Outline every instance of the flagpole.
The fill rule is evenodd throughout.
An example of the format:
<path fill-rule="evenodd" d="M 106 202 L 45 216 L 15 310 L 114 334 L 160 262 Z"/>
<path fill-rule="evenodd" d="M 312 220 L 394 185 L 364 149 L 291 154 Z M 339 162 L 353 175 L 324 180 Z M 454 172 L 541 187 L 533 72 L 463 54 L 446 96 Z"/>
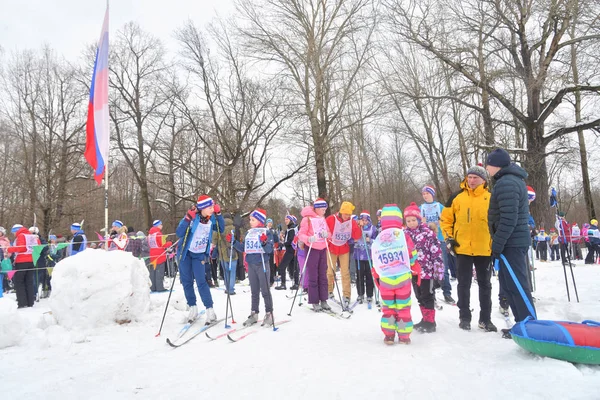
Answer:
<path fill-rule="evenodd" d="M 109 178 L 110 140 L 110 118 L 109 116 L 108 121 L 107 154 L 105 165 L 105 181 L 104 179 L 105 187 L 104 199 L 105 213 L 104 217 L 105 229 L 105 250 L 109 251 L 108 250 L 108 236 L 109 238 L 108 225 L 109 212 L 108 205 L 109 189 L 108 182 Z M 106 0 L 106 12 L 109 13 L 109 0 Z M 110 103 L 108 103 L 108 109 L 110 115 Z M 107 27 L 107 31 L 109 31 L 108 26 Z"/>

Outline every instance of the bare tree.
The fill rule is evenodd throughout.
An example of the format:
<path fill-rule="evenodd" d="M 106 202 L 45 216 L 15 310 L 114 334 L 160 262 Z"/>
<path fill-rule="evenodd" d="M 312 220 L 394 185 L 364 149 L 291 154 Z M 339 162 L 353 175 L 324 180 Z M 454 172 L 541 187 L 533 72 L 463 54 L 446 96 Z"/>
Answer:
<path fill-rule="evenodd" d="M 292 0 L 239 0 L 236 8 L 243 19 L 239 29 L 251 57 L 265 62 L 266 68 L 273 68 L 284 80 L 285 88 L 289 91 L 292 101 L 297 104 L 310 129 L 316 172 L 318 195 L 327 197 L 326 156 L 332 138 L 341 132 L 341 127 L 337 124 L 356 88 L 354 84 L 358 74 L 367 64 L 371 56 L 371 42 L 377 19 L 376 9 L 373 0 L 312 0 L 308 1 Z"/>

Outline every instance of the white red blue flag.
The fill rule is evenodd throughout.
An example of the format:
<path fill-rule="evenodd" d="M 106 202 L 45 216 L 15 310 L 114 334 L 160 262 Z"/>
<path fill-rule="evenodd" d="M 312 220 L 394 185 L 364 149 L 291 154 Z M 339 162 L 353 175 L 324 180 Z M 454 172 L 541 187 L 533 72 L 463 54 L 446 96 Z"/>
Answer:
<path fill-rule="evenodd" d="M 84 155 L 87 161 L 94 170 L 94 178 L 99 185 L 102 183 L 108 159 L 109 145 L 109 114 L 108 91 L 108 77 L 109 71 L 108 67 L 109 53 L 109 9 L 107 4 L 105 16 L 97 49 L 92 80 L 90 88 L 90 95 L 88 109 L 88 115 L 86 127 L 86 146 Z"/>

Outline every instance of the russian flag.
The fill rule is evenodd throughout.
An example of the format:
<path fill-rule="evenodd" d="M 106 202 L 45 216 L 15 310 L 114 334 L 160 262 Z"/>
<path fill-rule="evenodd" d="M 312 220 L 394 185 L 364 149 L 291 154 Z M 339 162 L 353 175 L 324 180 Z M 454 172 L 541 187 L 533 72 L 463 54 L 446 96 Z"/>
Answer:
<path fill-rule="evenodd" d="M 108 68 L 109 50 L 109 9 L 107 5 L 101 34 L 96 53 L 94 68 L 90 90 L 90 96 L 88 108 L 88 115 L 86 127 L 86 146 L 84 155 L 87 161 L 94 170 L 94 176 L 99 186 L 102 182 L 108 160 L 109 144 L 109 114 L 108 91 L 108 76 L 109 72 Z"/>

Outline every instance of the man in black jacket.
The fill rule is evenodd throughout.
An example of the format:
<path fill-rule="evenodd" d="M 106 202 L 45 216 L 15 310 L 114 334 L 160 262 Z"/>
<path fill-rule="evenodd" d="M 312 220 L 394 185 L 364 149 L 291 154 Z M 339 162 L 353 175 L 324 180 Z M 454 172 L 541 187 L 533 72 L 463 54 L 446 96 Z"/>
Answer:
<path fill-rule="evenodd" d="M 526 259 L 530 242 L 530 233 L 528 224 L 529 214 L 528 194 L 525 181 L 528 175 L 526 171 L 519 166 L 511 162 L 510 155 L 503 149 L 496 149 L 488 155 L 486 169 L 494 182 L 488 213 L 488 221 L 492 242 L 492 260 L 499 260 L 499 279 L 501 288 L 506 294 L 516 322 L 522 321 L 531 314 L 515 283 L 499 255 L 504 256 L 512 269 L 520 285 L 524 291 L 534 312 L 531 290 L 528 280 L 528 272 Z"/>

